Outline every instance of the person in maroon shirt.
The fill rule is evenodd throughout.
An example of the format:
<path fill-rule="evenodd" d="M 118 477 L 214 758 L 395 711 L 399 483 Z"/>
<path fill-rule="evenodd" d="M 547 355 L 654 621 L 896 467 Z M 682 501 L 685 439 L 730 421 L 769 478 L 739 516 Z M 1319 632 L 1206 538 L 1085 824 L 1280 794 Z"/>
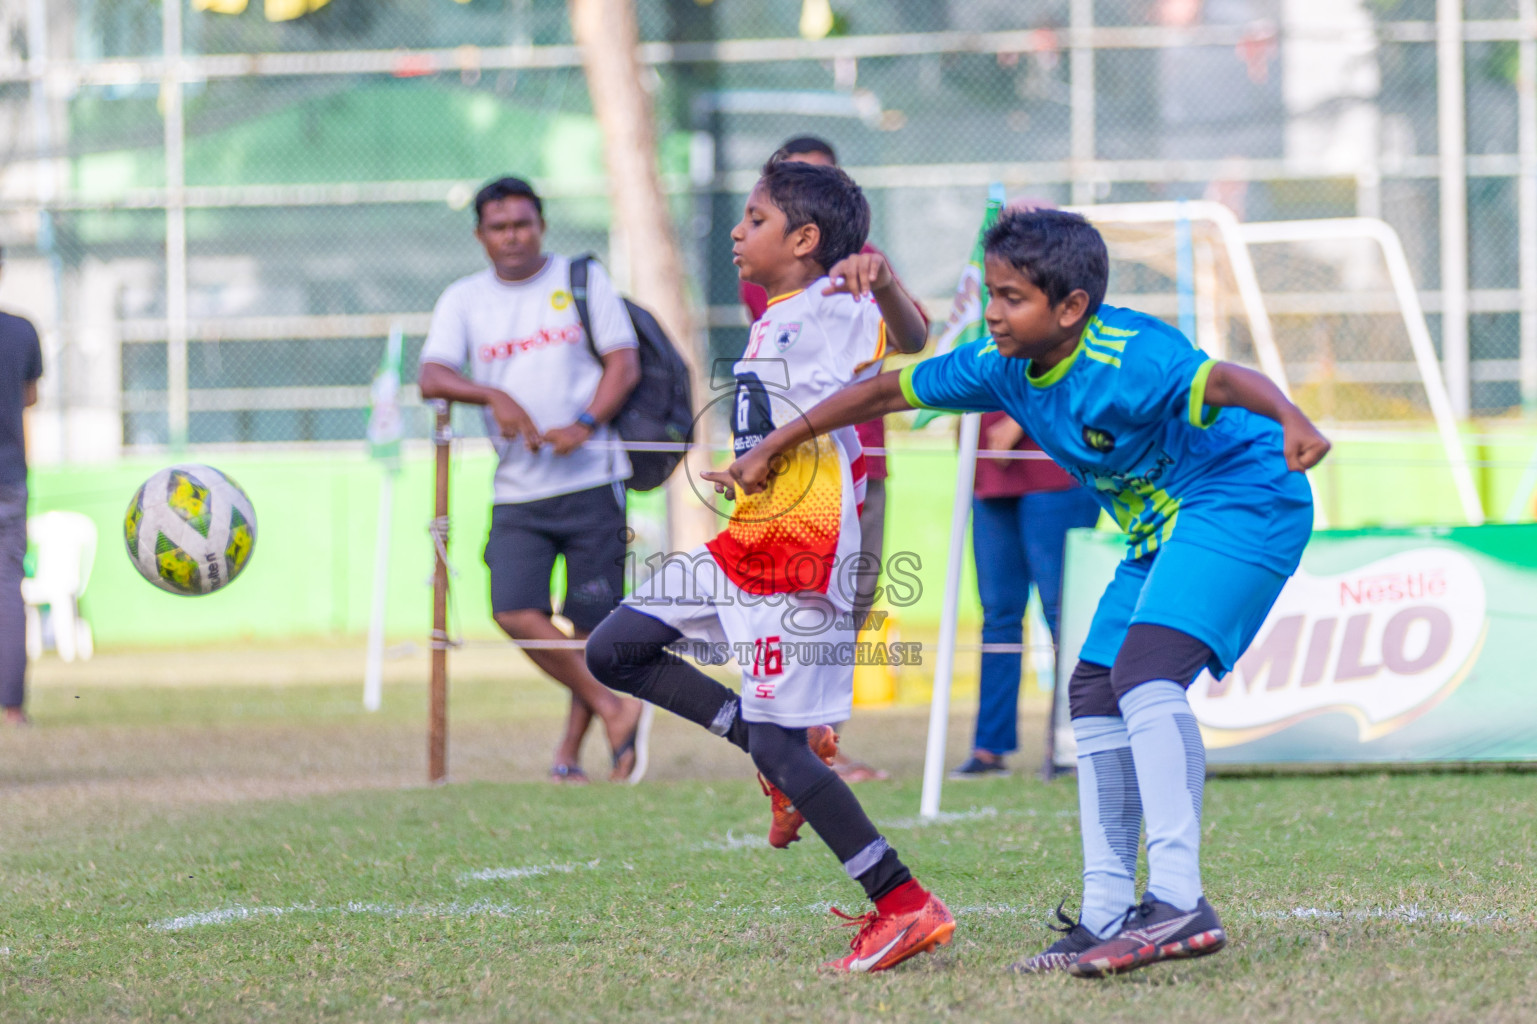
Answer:
<path fill-rule="evenodd" d="M 1076 527 L 1092 527 L 1101 510 L 1091 493 L 1050 459 L 1007 460 L 983 458 L 976 463 L 973 508 L 973 549 L 983 613 L 982 642 L 986 644 L 1020 644 L 1030 585 L 1035 584 L 1054 643 L 1057 637 L 1066 530 Z M 1022 659 L 1019 653 L 982 653 L 979 705 L 972 756 L 950 774 L 953 779 L 1009 774 L 1003 757 L 1017 750 L 1017 708 Z M 1003 412 L 984 413 L 981 423 L 983 449 L 1040 451 L 1021 426 Z"/>
<path fill-rule="evenodd" d="M 867 493 L 860 517 L 861 553 L 872 556 L 875 564 L 882 565 L 885 521 L 885 481 L 889 475 L 885 456 L 866 455 Z M 774 159 L 837 166 L 836 152 L 828 142 L 812 136 L 800 136 L 789 140 L 778 150 Z M 862 623 L 869 611 L 878 581 L 878 574 L 856 574 L 857 591 L 854 612 L 856 621 Z M 847 782 L 887 777 L 884 773 L 840 753 L 834 767 Z M 769 297 L 762 287 L 742 280 L 740 284 L 740 298 L 753 322 L 766 312 Z M 856 430 L 862 446 L 867 449 L 885 447 L 884 419 L 879 418 L 857 425 Z M 927 328 L 929 322 L 921 304 L 909 292 Z M 867 243 L 860 252 L 884 255 L 876 246 Z M 921 345 L 917 349 L 899 350 L 910 354 L 921 350 Z"/>

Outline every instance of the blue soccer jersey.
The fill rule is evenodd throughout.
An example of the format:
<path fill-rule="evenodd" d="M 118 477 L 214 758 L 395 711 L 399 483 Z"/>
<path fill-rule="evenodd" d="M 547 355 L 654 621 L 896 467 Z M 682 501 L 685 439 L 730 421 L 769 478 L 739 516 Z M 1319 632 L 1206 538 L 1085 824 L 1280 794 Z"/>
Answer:
<path fill-rule="evenodd" d="M 907 401 L 916 407 L 977 412 L 1000 410 L 1010 414 L 1059 465 L 1088 486 L 1128 536 L 1128 558 L 1140 557 L 1177 538 L 1286 575 L 1294 572 L 1311 530 L 1312 498 L 1306 475 L 1286 469 L 1279 424 L 1241 408 L 1216 409 L 1203 403 L 1206 380 L 1216 363 L 1170 325 L 1136 311 L 1104 305 L 1090 321 L 1074 353 L 1046 372 L 1032 376 L 1030 360 L 1004 357 L 990 340 L 968 345 L 904 369 L 900 382 Z"/>

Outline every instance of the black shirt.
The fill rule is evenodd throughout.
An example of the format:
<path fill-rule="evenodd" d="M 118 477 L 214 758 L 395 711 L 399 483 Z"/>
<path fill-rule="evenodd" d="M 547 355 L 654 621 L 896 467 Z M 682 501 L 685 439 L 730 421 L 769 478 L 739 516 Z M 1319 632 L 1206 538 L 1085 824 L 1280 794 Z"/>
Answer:
<path fill-rule="evenodd" d="M 42 358 L 39 337 L 33 325 L 26 319 L 0 312 L 0 485 L 12 485 L 26 482 L 27 472 L 23 423 L 23 414 L 26 385 L 37 380 L 42 374 Z"/>

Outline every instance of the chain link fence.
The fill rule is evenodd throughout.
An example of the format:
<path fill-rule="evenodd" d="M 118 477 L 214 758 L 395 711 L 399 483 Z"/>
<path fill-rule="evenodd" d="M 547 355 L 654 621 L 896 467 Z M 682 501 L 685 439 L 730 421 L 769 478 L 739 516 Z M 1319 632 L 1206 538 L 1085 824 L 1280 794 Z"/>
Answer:
<path fill-rule="evenodd" d="M 611 253 L 601 140 L 561 0 L 191 0 L 0 0 L 0 241 L 6 249 L 2 304 L 39 323 L 48 367 L 33 439 L 39 461 L 101 458 L 169 445 L 351 442 L 363 438 L 370 380 L 392 325 L 404 330 L 410 367 L 441 288 L 483 265 L 468 206 L 480 182 L 508 172 L 531 178 L 547 194 L 551 249 Z M 711 355 L 734 355 L 746 336 L 727 239 L 762 160 L 791 134 L 827 137 L 873 202 L 876 241 L 890 253 L 909 286 L 941 317 L 994 180 L 1016 195 L 1059 204 L 1216 200 L 1245 221 L 1381 216 L 1398 231 L 1459 411 L 1498 417 L 1537 403 L 1537 0 L 1465 0 L 1462 22 L 1438 25 L 1434 0 L 832 0 L 830 24 L 799 0 L 640 0 L 637 7 L 662 138 L 662 162 Z M 1262 288 L 1289 296 L 1279 307 L 1276 337 L 1304 395 L 1351 420 L 1423 417 L 1401 340 L 1380 341 L 1384 313 L 1360 305 L 1383 286 L 1346 253 L 1256 257 Z M 1115 284 L 1176 321 L 1177 276 L 1164 267 Z"/>

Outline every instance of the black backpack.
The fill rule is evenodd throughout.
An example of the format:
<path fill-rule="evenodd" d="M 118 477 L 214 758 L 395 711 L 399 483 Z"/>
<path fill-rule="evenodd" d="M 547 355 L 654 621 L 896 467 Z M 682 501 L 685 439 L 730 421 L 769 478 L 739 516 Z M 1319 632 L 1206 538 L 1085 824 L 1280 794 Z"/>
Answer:
<path fill-rule="evenodd" d="M 643 443 L 692 443 L 694 422 L 689 368 L 653 314 L 625 297 L 623 301 L 639 342 L 640 380 L 612 422 L 622 440 Z M 630 451 L 629 456 L 633 472 L 625 487 L 632 490 L 649 491 L 662 485 L 685 456 L 682 451 Z M 595 257 L 588 254 L 570 260 L 570 288 L 590 350 L 602 362 L 594 343 L 587 297 L 588 267 Z"/>

